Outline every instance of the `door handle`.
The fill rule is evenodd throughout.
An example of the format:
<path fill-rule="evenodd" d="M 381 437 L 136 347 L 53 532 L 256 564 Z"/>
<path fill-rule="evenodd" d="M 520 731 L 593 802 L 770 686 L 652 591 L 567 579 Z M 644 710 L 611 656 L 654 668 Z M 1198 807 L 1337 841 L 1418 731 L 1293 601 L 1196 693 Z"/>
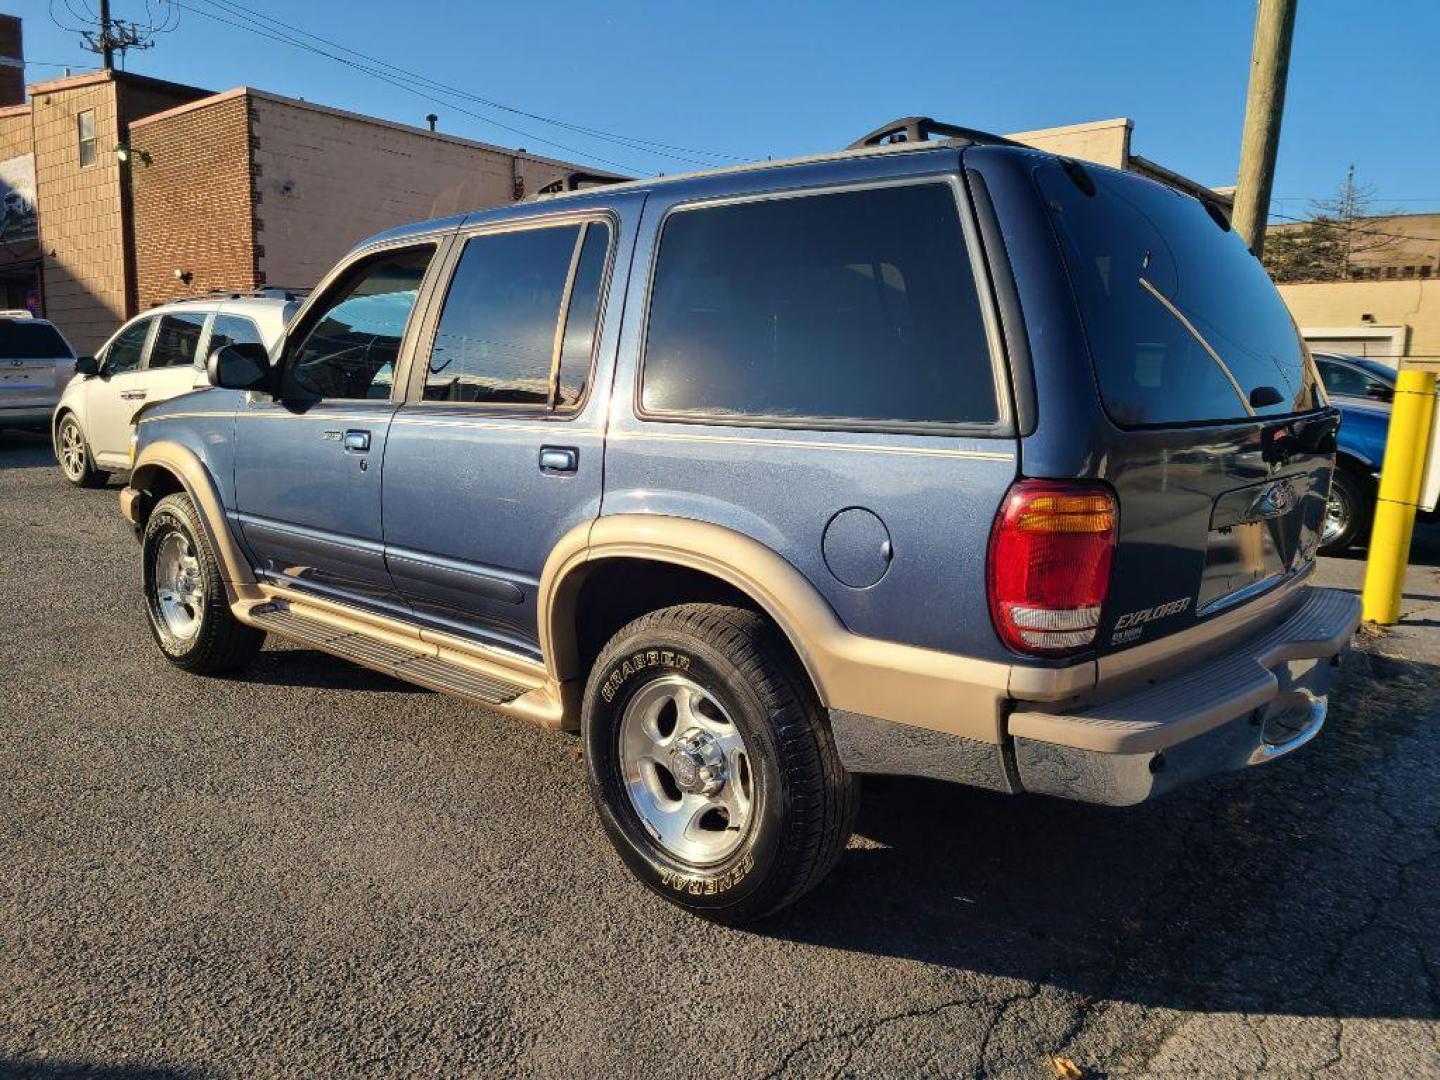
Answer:
<path fill-rule="evenodd" d="M 343 438 L 343 446 L 346 451 L 359 453 L 368 452 L 370 448 L 370 432 L 366 430 L 347 430 Z"/>
<path fill-rule="evenodd" d="M 566 473 L 575 472 L 578 467 L 578 448 L 568 447 L 542 446 L 539 455 L 539 466 L 542 472 L 553 473 Z"/>

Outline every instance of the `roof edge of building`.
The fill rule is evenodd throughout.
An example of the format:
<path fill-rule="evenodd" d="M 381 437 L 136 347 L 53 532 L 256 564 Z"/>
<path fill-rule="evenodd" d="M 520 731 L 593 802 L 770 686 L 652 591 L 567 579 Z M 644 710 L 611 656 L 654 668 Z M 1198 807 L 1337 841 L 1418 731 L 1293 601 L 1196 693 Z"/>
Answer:
<path fill-rule="evenodd" d="M 27 85 L 26 90 L 32 99 L 39 94 L 56 92 L 106 82 L 189 92 L 206 96 L 213 93 L 205 88 L 125 71 L 107 71 L 102 69 Z"/>
<path fill-rule="evenodd" d="M 247 97 L 385 128 L 461 146 L 485 150 L 505 156 L 568 170 L 574 169 L 579 163 L 569 162 L 524 151 L 419 127 L 291 97 L 249 86 L 240 86 L 171 108 L 131 122 L 131 130 L 144 127 L 172 117 L 239 97 Z M 622 178 L 621 174 L 590 168 L 586 170 L 598 175 Z"/>

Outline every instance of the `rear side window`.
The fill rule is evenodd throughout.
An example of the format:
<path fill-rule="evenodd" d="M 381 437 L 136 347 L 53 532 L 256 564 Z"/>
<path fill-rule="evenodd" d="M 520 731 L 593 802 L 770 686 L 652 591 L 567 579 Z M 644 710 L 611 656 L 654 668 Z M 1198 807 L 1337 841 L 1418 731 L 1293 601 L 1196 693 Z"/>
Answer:
<path fill-rule="evenodd" d="M 1035 173 L 1057 233 L 1078 301 L 1104 406 L 1110 418 L 1122 427 L 1231 420 L 1309 410 L 1320 406 L 1312 365 L 1288 310 L 1263 268 L 1236 233 L 1224 230 L 1197 199 L 1144 179 L 1097 169 L 1089 172 L 1098 190 L 1089 197 L 1056 165 L 1044 165 Z M 1279 391 L 1279 404 L 1251 406 L 1251 394 L 1262 386 Z"/>
<path fill-rule="evenodd" d="M 591 366 L 600 293 L 609 243 L 610 228 L 602 221 L 486 234 L 469 238 L 456 268 L 440 317 L 428 365 L 423 395 L 424 400 L 541 408 L 573 408 L 583 397 Z"/>
<path fill-rule="evenodd" d="M 808 420 L 863 427 L 917 424 L 994 424 L 999 418 L 992 359 L 953 188 L 938 182 L 775 199 L 682 210 L 671 215 L 664 226 L 654 281 L 640 400 L 646 413 L 788 422 Z"/>
<path fill-rule="evenodd" d="M 54 327 L 46 323 L 39 323 L 21 320 L 0 320 L 0 359 L 43 359 L 68 358 L 72 356 L 71 351 Z"/>
<path fill-rule="evenodd" d="M 169 314 L 162 317 L 151 348 L 147 368 L 153 369 L 177 366 L 193 366 L 197 356 L 200 337 L 207 317 L 206 313 Z"/>

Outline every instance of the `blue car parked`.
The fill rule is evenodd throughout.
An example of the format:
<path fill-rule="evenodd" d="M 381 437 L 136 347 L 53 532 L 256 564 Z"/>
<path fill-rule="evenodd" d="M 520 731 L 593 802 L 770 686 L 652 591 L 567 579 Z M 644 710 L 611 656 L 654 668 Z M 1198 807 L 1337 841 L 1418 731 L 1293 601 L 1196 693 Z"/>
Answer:
<path fill-rule="evenodd" d="M 1367 537 L 1373 517 L 1396 380 L 1396 369 L 1378 360 L 1333 353 L 1314 353 L 1314 359 L 1329 400 L 1341 413 L 1336 468 L 1330 491 L 1322 547 L 1324 553 L 1336 555 Z M 1421 513 L 1422 519 L 1433 520 L 1436 515 Z"/>
<path fill-rule="evenodd" d="M 1326 404 L 1293 323 L 1269 278 L 1216 205 L 1139 176 L 1063 159 L 972 130 L 910 117 L 819 157 L 575 190 L 394 230 L 362 242 L 313 292 L 274 352 L 236 343 L 209 356 L 210 389 L 144 410 L 122 509 L 140 537 L 144 604 L 159 649 L 195 674 L 242 668 L 271 633 L 534 722 L 580 733 L 597 814 L 620 857 L 650 889 L 705 917 L 738 924 L 784 907 L 818 882 L 842 854 L 856 814 L 857 773 L 898 773 L 1114 805 L 1135 803 L 1204 777 L 1277 759 L 1310 741 L 1325 721 L 1332 665 L 1359 621 L 1356 597 L 1312 585 L 1336 450 L 1337 411 Z"/>

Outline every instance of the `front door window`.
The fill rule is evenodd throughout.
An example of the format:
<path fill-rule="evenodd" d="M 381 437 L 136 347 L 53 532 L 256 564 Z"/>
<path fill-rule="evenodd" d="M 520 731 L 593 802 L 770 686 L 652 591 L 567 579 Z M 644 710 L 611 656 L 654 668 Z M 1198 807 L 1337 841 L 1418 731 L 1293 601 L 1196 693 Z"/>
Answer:
<path fill-rule="evenodd" d="M 307 319 L 290 353 L 282 377 L 282 396 L 288 400 L 346 400 L 389 399 L 401 342 L 434 248 L 427 247 L 380 255 L 361 264 L 348 273 Z"/>

